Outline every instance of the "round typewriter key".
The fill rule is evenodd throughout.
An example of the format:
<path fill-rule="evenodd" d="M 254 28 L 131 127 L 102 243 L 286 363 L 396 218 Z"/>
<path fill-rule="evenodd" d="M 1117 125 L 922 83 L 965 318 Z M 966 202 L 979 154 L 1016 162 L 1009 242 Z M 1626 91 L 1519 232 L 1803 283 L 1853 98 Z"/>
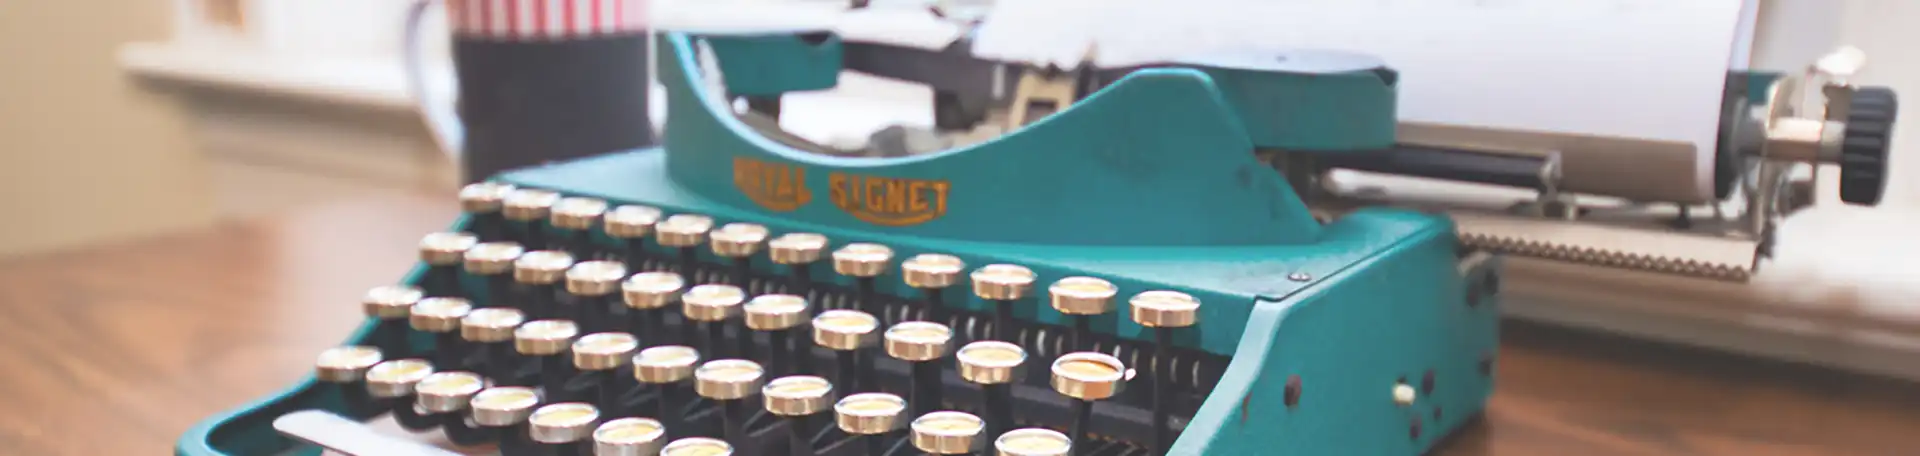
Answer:
<path fill-rule="evenodd" d="M 1036 279 L 1035 273 L 1026 267 L 1008 264 L 991 264 L 976 270 L 970 274 L 976 296 L 994 303 L 995 317 L 990 338 L 994 340 L 1012 342 L 1015 335 L 1011 327 L 1013 323 L 1014 302 L 1025 298 L 1031 291 L 1032 285 Z"/>
<path fill-rule="evenodd" d="M 471 228 L 483 241 L 493 241 L 502 240 L 504 233 L 504 220 L 501 214 L 504 198 L 515 189 L 514 185 L 491 182 L 482 182 L 465 185 L 459 192 L 462 210 L 471 216 Z"/>
<path fill-rule="evenodd" d="M 808 304 L 803 297 L 792 295 L 770 294 L 755 297 L 744 305 L 746 327 L 755 331 L 766 332 L 768 336 L 768 346 L 764 353 L 771 372 L 780 375 L 802 373 L 809 367 L 805 359 L 811 356 L 811 350 L 804 344 L 796 343 L 800 324 L 806 322 L 809 314 Z"/>
<path fill-rule="evenodd" d="M 645 335 L 642 341 L 646 346 L 654 346 L 683 343 L 683 339 L 669 332 L 678 328 L 666 326 L 669 305 L 679 301 L 681 291 L 686 283 L 680 275 L 669 272 L 645 272 L 631 276 L 621 285 L 624 300 L 629 308 L 631 329 Z"/>
<path fill-rule="evenodd" d="M 1002 434 L 995 440 L 994 444 L 997 456 L 1072 456 L 1072 442 L 1066 435 L 1050 429 L 1038 428 L 1027 428 L 1012 431 Z"/>
<path fill-rule="evenodd" d="M 921 291 L 926 304 L 924 318 L 932 321 L 943 322 L 947 320 L 944 301 L 944 290 L 956 283 L 960 274 L 965 268 L 964 262 L 956 256 L 941 254 L 921 254 L 910 258 L 902 264 L 903 279 L 906 284 Z"/>
<path fill-rule="evenodd" d="M 526 252 L 514 262 L 513 275 L 522 292 L 518 300 L 518 307 L 532 318 L 544 319 L 549 318 L 570 318 L 574 316 L 562 314 L 558 302 L 566 272 L 574 265 L 575 259 L 566 252 L 550 250 Z"/>
<path fill-rule="evenodd" d="M 353 383 L 362 382 L 367 370 L 383 361 L 381 352 L 378 348 L 363 346 L 344 346 L 331 348 L 321 352 L 315 364 L 315 376 L 319 381 L 333 383 Z"/>
<path fill-rule="evenodd" d="M 600 419 L 600 412 L 591 405 L 583 403 L 557 403 L 542 406 L 536 409 L 528 419 L 530 437 L 534 442 L 545 445 L 552 449 L 550 454 L 565 455 L 574 455 L 583 454 L 584 441 L 590 438 Z"/>
<path fill-rule="evenodd" d="M 888 328 L 884 334 L 884 347 L 889 356 L 907 362 L 911 365 L 910 381 L 911 403 L 914 407 L 914 414 L 919 415 L 930 413 L 943 402 L 941 397 L 942 385 L 940 378 L 941 367 L 938 362 L 948 354 L 953 334 L 950 328 L 941 324 L 929 322 L 904 322 Z"/>
<path fill-rule="evenodd" d="M 847 396 L 834 405 L 836 425 L 844 432 L 864 441 L 865 454 L 869 456 L 882 456 L 886 452 L 884 435 L 901 428 L 900 416 L 905 412 L 906 402 L 898 396 L 882 393 L 863 393 Z"/>
<path fill-rule="evenodd" d="M 565 277 L 568 299 L 561 303 L 560 315 L 587 325 L 590 331 L 611 331 L 620 329 L 615 319 L 616 313 L 624 311 L 620 296 L 615 295 L 627 273 L 626 267 L 622 263 L 610 261 L 585 261 L 574 265 L 566 273 Z"/>
<path fill-rule="evenodd" d="M 460 288 L 459 276 L 464 260 L 465 252 L 478 244 L 478 237 L 470 233 L 447 232 L 427 234 L 420 242 L 419 251 L 420 259 L 429 266 L 421 281 L 427 294 L 433 296 L 461 297 L 465 295 Z"/>
<path fill-rule="evenodd" d="M 469 402 L 469 407 L 472 411 L 472 419 L 478 425 L 492 427 L 507 427 L 523 423 L 541 400 L 535 389 L 523 387 L 492 387 L 475 394 Z"/>
<path fill-rule="evenodd" d="M 566 239 L 553 247 L 564 249 L 578 258 L 591 258 L 596 253 L 591 243 L 592 230 L 599 224 L 601 218 L 608 208 L 608 203 L 602 199 L 583 197 L 567 197 L 561 199 L 554 204 L 551 210 L 549 223 L 556 228 L 568 232 Z"/>
<path fill-rule="evenodd" d="M 727 321 L 739 312 L 747 296 L 740 288 L 730 285 L 707 284 L 695 286 L 687 290 L 681 297 L 683 315 L 688 321 L 697 323 L 705 328 L 706 336 L 702 348 L 713 357 L 732 356 L 735 352 L 729 346 L 726 335 Z M 740 337 L 743 341 L 749 337 L 743 333 Z"/>
<path fill-rule="evenodd" d="M 645 240 L 653 231 L 654 227 L 663 216 L 662 211 L 654 207 L 637 205 L 623 205 L 608 211 L 603 217 L 604 229 L 608 236 L 620 242 L 623 248 L 624 262 L 630 271 L 646 270 L 646 262 L 649 257 L 645 249 Z"/>
<path fill-rule="evenodd" d="M 769 233 L 767 228 L 761 225 L 749 223 L 729 223 L 712 232 L 710 241 L 713 252 L 717 255 L 731 260 L 732 266 L 729 283 L 744 290 L 750 289 L 752 256 L 756 254 L 768 237 Z"/>
<path fill-rule="evenodd" d="M 459 298 L 434 297 L 420 300 L 410 311 L 410 321 L 412 329 L 434 334 L 434 349 L 432 360 L 438 365 L 456 368 L 462 364 L 469 351 L 468 345 L 461 337 L 459 331 L 462 319 L 473 309 L 470 301 Z"/>
<path fill-rule="evenodd" d="M 774 263 L 787 266 L 790 291 L 794 294 L 810 297 L 812 288 L 811 277 L 811 266 L 820 259 L 828 244 L 828 240 L 825 236 L 814 233 L 787 233 L 768 242 L 769 256 Z"/>
<path fill-rule="evenodd" d="M 513 263 L 524 253 L 524 249 L 518 244 L 510 242 L 491 242 L 479 244 L 464 254 L 464 268 L 468 274 L 481 278 L 486 284 L 485 296 L 487 305 L 491 307 L 501 307 L 514 300 L 513 280 L 512 275 Z"/>
<path fill-rule="evenodd" d="M 984 422 L 978 417 L 968 413 L 953 411 L 940 411 L 922 415 L 910 423 L 911 441 L 915 448 L 932 455 L 961 455 L 975 453 L 983 444 L 984 440 L 981 436 L 984 430 Z"/>
<path fill-rule="evenodd" d="M 829 310 L 819 314 L 812 321 L 813 337 L 816 344 L 834 351 L 838 367 L 836 381 L 850 391 L 858 392 L 879 388 L 873 377 L 870 354 L 862 353 L 863 349 L 873 346 L 878 342 L 879 321 L 871 315 L 857 310 Z"/>
<path fill-rule="evenodd" d="M 697 248 L 706 238 L 714 223 L 710 217 L 692 214 L 676 214 L 665 219 L 655 226 L 655 234 L 658 241 L 662 246 L 678 250 L 678 261 L 675 270 L 685 277 L 699 279 L 696 275 L 698 271 Z"/>
<path fill-rule="evenodd" d="M 744 424 L 751 416 L 751 408 L 744 398 L 759 392 L 764 382 L 765 373 L 761 366 L 750 361 L 734 359 L 708 361 L 694 371 L 696 394 L 720 404 L 723 434 L 728 441 L 737 442 L 745 441 Z"/>
<path fill-rule="evenodd" d="M 766 411 L 787 419 L 789 439 L 789 456 L 814 456 L 816 453 L 811 440 L 814 430 L 809 426 L 808 417 L 818 414 L 831 407 L 833 400 L 833 386 L 824 378 L 812 376 L 790 376 L 776 379 L 768 383 L 761 391 Z"/>
<path fill-rule="evenodd" d="M 1104 314 L 1112 310 L 1114 299 L 1117 293 L 1117 287 L 1105 280 L 1089 277 L 1068 277 L 1053 283 L 1049 288 L 1052 308 L 1071 317 L 1074 323 L 1069 343 L 1069 350 L 1084 350 L 1092 348 L 1089 338 L 1091 334 L 1091 320 L 1093 316 Z"/>
<path fill-rule="evenodd" d="M 893 256 L 893 250 L 883 245 L 868 243 L 852 243 L 832 252 L 834 270 L 841 275 L 852 277 L 856 282 L 857 293 L 855 297 L 858 304 L 853 308 L 877 316 L 882 314 L 877 297 L 875 278 L 885 273 Z"/>
<path fill-rule="evenodd" d="M 680 410 L 684 402 L 679 399 L 685 395 L 681 391 L 683 382 L 691 376 L 700 359 L 699 353 L 694 348 L 683 346 L 659 346 L 641 350 L 632 360 L 634 377 L 642 383 L 653 385 L 658 395 L 655 418 L 662 420 L 673 432 L 685 432 Z"/>
<path fill-rule="evenodd" d="M 733 448 L 725 441 L 711 438 L 699 437 L 689 437 L 675 440 L 661 450 L 660 456 L 733 456 Z"/>
<path fill-rule="evenodd" d="M 657 456 L 666 443 L 665 427 L 660 421 L 644 418 L 622 418 L 604 422 L 594 432 L 593 436 L 595 443 L 594 456 Z"/>
<path fill-rule="evenodd" d="M 1117 358 L 1106 354 L 1090 352 L 1076 352 L 1059 357 L 1052 363 L 1050 384 L 1057 392 L 1075 399 L 1074 417 L 1068 434 L 1076 444 L 1087 434 L 1092 415 L 1093 402 L 1107 399 L 1119 394 L 1132 374 Z"/>
<path fill-rule="evenodd" d="M 462 319 L 460 332 L 463 339 L 470 343 L 479 344 L 481 355 L 476 366 L 468 366 L 468 368 L 479 369 L 494 378 L 507 378 L 514 375 L 519 358 L 514 346 L 514 332 L 525 320 L 524 314 L 513 308 L 485 308 L 472 311 Z"/>
<path fill-rule="evenodd" d="M 588 389 L 594 393 L 594 404 L 607 416 L 620 416 L 625 414 L 620 396 L 633 387 L 633 379 L 618 374 L 617 369 L 626 365 L 638 348 L 638 342 L 633 336 L 625 333 L 610 332 L 592 334 L 579 338 L 572 346 L 575 368 L 589 376 L 591 384 Z"/>
<path fill-rule="evenodd" d="M 439 372 L 426 376 L 415 386 L 417 406 L 422 410 L 436 414 L 454 412 L 464 410 L 474 395 L 486 387 L 486 380 L 477 373 L 457 372 Z"/>
<path fill-rule="evenodd" d="M 1171 397 L 1170 386 L 1172 375 L 1168 370 L 1172 357 L 1170 352 L 1175 329 L 1192 326 L 1196 323 L 1200 302 L 1191 295 L 1174 291 L 1157 290 L 1139 293 L 1129 300 L 1130 314 L 1135 322 L 1145 327 L 1152 328 L 1154 333 L 1154 349 L 1149 362 L 1152 372 L 1149 376 L 1151 394 L 1153 433 L 1150 445 L 1154 454 L 1164 454 L 1171 443 L 1171 430 L 1168 424 Z"/>
<path fill-rule="evenodd" d="M 510 239 L 523 245 L 535 248 L 540 248 L 546 245 L 543 229 L 544 223 L 550 212 L 552 206 L 560 200 L 561 196 L 557 193 L 545 190 L 520 188 L 508 193 L 502 204 L 502 216 L 516 227 L 510 231 Z"/>
<path fill-rule="evenodd" d="M 959 374 L 962 379 L 981 386 L 983 394 L 989 435 L 997 435 L 1014 425 L 1011 385 L 1023 379 L 1027 354 L 1020 345 L 997 341 L 976 341 L 963 346 L 956 354 Z"/>
<path fill-rule="evenodd" d="M 367 341 L 391 353 L 407 353 L 411 351 L 407 340 L 409 327 L 408 320 L 413 306 L 426 296 L 421 289 L 402 285 L 392 285 L 372 288 L 363 297 L 361 302 L 363 311 L 368 317 L 377 319 L 375 328 Z"/>
<path fill-rule="evenodd" d="M 579 328 L 574 322 L 563 320 L 540 320 L 526 323 L 515 330 L 515 348 L 518 353 L 531 358 L 533 366 L 538 376 L 538 384 L 544 387 L 551 387 L 547 391 L 560 392 L 568 379 L 573 376 L 574 370 L 567 354 L 574 338 L 579 335 Z M 499 380 L 519 385 L 532 383 L 520 378 Z"/>
<path fill-rule="evenodd" d="M 365 376 L 368 391 L 373 397 L 383 399 L 405 398 L 413 394 L 415 385 L 434 372 L 432 365 L 425 360 L 415 359 L 402 359 L 382 362 L 368 369 Z"/>

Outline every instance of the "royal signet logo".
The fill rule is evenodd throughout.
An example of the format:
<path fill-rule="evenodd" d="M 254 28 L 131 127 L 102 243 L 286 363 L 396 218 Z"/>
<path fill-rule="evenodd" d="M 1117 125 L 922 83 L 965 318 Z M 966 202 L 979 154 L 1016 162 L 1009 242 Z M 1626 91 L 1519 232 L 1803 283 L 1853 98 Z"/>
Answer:
<path fill-rule="evenodd" d="M 805 182 L 805 168 L 793 165 L 769 162 L 742 157 L 734 158 L 733 172 L 735 185 L 747 198 L 772 211 L 781 212 L 793 211 L 809 202 L 811 198 Z"/>
<path fill-rule="evenodd" d="M 887 226 L 907 226 L 921 224 L 941 217 L 947 210 L 947 198 L 951 185 L 948 181 L 872 176 L 835 172 L 829 174 L 830 198 L 835 205 L 857 219 L 873 224 Z"/>

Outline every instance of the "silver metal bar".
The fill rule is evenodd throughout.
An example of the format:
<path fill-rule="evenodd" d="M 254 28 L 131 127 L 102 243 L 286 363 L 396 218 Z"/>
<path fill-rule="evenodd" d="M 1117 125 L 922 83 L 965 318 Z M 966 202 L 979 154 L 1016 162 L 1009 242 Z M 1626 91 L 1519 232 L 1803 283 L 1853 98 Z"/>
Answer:
<path fill-rule="evenodd" d="M 457 453 L 422 443 L 380 434 L 359 422 L 319 410 L 306 410 L 290 413 L 279 417 L 273 423 L 275 430 L 291 438 L 319 446 L 347 456 L 462 456 Z"/>

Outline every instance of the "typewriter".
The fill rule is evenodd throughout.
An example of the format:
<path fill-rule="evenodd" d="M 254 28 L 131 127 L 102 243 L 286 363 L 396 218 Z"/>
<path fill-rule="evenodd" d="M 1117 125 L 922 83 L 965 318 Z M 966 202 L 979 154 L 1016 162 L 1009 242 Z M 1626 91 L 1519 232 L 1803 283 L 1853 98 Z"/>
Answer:
<path fill-rule="evenodd" d="M 312 376 L 280 394 L 209 419 L 183 435 L 175 451 L 182 456 L 303 454 L 398 455 L 1100 455 L 1104 456 L 1272 454 L 1277 445 L 1299 454 L 1420 454 L 1433 448 L 1480 414 L 1492 390 L 1499 310 L 1499 256 L 1463 246 L 1446 214 L 1393 208 L 1311 209 L 1285 175 L 1250 151 L 1267 146 L 1301 150 L 1363 150 L 1392 143 L 1394 74 L 1375 62 L 1339 54 L 1307 55 L 1262 67 L 1143 67 L 1003 137 L 946 152 L 905 157 L 834 156 L 797 149 L 755 129 L 729 102 L 734 95 L 757 93 L 752 72 L 715 70 L 741 51 L 710 52 L 753 40 L 674 33 L 662 37 L 660 78 L 671 101 L 664 145 L 508 172 L 462 189 L 463 218 L 420 242 L 420 262 L 412 274 L 339 309 L 368 315 L 360 331 L 318 356 Z M 802 62 L 758 84 L 831 84 L 833 47 L 812 47 L 813 53 L 764 55 Z M 366 422 L 390 419 L 413 436 L 377 432 Z M 1304 103 L 1248 103 L 1289 96 Z M 1275 119 L 1320 119 L 1304 125 Z"/>

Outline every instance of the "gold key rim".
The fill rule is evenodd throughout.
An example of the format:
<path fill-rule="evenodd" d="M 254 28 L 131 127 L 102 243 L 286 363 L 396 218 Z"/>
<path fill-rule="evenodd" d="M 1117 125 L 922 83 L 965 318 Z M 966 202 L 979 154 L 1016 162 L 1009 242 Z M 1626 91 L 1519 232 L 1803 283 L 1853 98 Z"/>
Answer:
<path fill-rule="evenodd" d="M 807 318 L 809 306 L 805 298 L 796 295 L 778 294 L 756 296 L 744 305 L 745 321 L 749 328 L 758 331 L 786 330 L 797 326 Z"/>
<path fill-rule="evenodd" d="M 591 229 L 607 210 L 609 205 L 605 200 L 588 197 L 564 197 L 555 202 L 551 207 L 549 221 L 553 225 L 558 228 L 572 230 L 586 230 Z"/>
<path fill-rule="evenodd" d="M 421 288 L 405 285 L 386 285 L 369 289 L 362 299 L 363 312 L 368 316 L 383 319 L 396 319 L 409 317 L 412 307 L 426 297 L 424 292 Z"/>
<path fill-rule="evenodd" d="M 1006 432 L 996 438 L 994 444 L 997 454 L 1001 456 L 1068 456 L 1072 454 L 1072 441 L 1063 433 L 1049 429 L 1039 428 L 1024 428 Z"/>
<path fill-rule="evenodd" d="M 606 233 L 611 237 L 624 239 L 643 238 L 650 234 L 663 215 L 663 211 L 655 207 L 640 205 L 623 205 L 615 208 L 603 215 L 602 221 Z"/>
<path fill-rule="evenodd" d="M 579 328 L 576 323 L 566 320 L 539 320 L 525 323 L 514 330 L 516 352 L 527 355 L 556 355 L 566 350 L 570 345 L 572 340 L 579 335 Z"/>
<path fill-rule="evenodd" d="M 1106 313 L 1112 310 L 1114 299 L 1118 291 L 1114 284 L 1103 279 L 1083 276 L 1075 276 L 1061 279 L 1049 286 L 1050 301 L 1053 308 L 1065 314 L 1076 315 L 1097 315 Z"/>
<path fill-rule="evenodd" d="M 826 236 L 815 233 L 788 233 L 769 241 L 768 246 L 771 260 L 778 264 L 796 265 L 813 263 L 820 259 L 829 242 Z"/>
<path fill-rule="evenodd" d="M 565 274 L 566 288 L 569 293 L 582 296 L 605 296 L 616 290 L 621 284 L 622 279 L 627 278 L 627 269 L 623 263 L 614 261 L 596 261 L 580 262 L 569 268 Z"/>
<path fill-rule="evenodd" d="M 511 184 L 492 182 L 480 182 L 463 186 L 459 193 L 462 209 L 465 213 L 484 214 L 499 212 L 506 196 L 518 188 Z"/>
<path fill-rule="evenodd" d="M 651 384 L 659 384 L 679 382 L 691 377 L 695 367 L 701 363 L 700 354 L 696 349 L 686 346 L 673 345 L 651 347 L 642 350 L 633 357 L 632 362 L 635 367 L 634 374 L 638 381 Z"/>
<path fill-rule="evenodd" d="M 1031 292 L 1031 288 L 1037 279 L 1036 274 L 1030 269 L 1023 266 L 1011 264 L 989 264 L 973 271 L 970 275 L 977 296 L 983 299 L 994 300 L 1016 300 L 1021 299 Z"/>
<path fill-rule="evenodd" d="M 575 259 L 567 252 L 555 250 L 538 250 L 524 253 L 513 262 L 513 272 L 515 280 L 521 283 L 539 285 L 549 285 L 558 283 L 575 263 Z"/>
<path fill-rule="evenodd" d="M 562 197 L 559 193 L 547 190 L 526 188 L 518 188 L 505 195 L 502 204 L 502 214 L 506 219 L 516 221 L 535 221 L 545 218 L 552 205 L 559 201 Z"/>

